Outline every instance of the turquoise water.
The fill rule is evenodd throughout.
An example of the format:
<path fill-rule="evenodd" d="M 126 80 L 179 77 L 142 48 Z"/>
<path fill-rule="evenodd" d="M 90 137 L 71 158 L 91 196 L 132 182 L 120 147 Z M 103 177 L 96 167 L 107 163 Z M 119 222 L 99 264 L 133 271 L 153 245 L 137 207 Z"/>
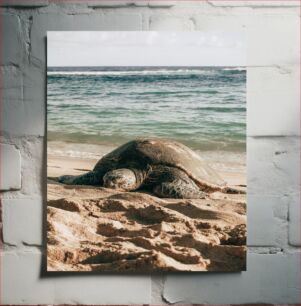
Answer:
<path fill-rule="evenodd" d="M 204 150 L 216 150 L 245 151 L 246 139 L 246 71 L 241 68 L 199 68 L 183 67 L 179 68 L 153 67 L 115 67 L 101 68 L 97 67 L 87 68 L 48 68 L 48 140 L 56 140 L 69 142 L 99 144 L 119 144 L 140 136 L 154 136 L 174 139 L 186 144 L 195 149 Z"/>

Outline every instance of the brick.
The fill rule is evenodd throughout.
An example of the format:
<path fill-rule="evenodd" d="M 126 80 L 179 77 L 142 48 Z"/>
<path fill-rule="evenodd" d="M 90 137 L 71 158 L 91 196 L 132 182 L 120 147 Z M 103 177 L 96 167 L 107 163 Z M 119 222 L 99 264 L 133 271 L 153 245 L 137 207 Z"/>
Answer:
<path fill-rule="evenodd" d="M 276 197 L 249 195 L 247 201 L 247 221 L 248 227 L 247 242 L 248 246 L 275 246 L 275 234 L 276 224 L 275 219 L 273 213 L 273 208 L 275 203 L 278 199 Z"/>
<path fill-rule="evenodd" d="M 300 194 L 290 195 L 289 210 L 289 243 L 294 246 L 301 246 L 300 227 Z"/>
<path fill-rule="evenodd" d="M 2 54 L 1 65 L 8 65 L 13 64 L 18 65 L 21 63 L 24 56 L 25 48 L 25 44 L 21 34 L 21 24 L 19 19 L 17 15 L 6 13 L 0 15 L 2 25 L 3 33 L 4 33 L 2 39 L 3 41 L 1 45 L 2 50 Z"/>
<path fill-rule="evenodd" d="M 256 1 L 248 0 L 242 1 L 238 0 L 226 1 L 220 1 L 208 0 L 207 2 L 212 5 L 216 7 L 260 7 L 282 7 L 280 8 L 287 7 L 297 7 L 301 4 L 298 0 L 294 1 L 274 1 L 266 0 Z"/>
<path fill-rule="evenodd" d="M 194 29 L 194 25 L 193 20 L 180 17 L 175 17 L 155 14 L 150 17 L 149 26 L 149 30 L 154 31 L 158 30 L 163 31 L 169 31 L 167 30 L 174 31 L 190 31 Z"/>
<path fill-rule="evenodd" d="M 246 30 L 247 20 L 245 14 L 234 14 L 230 12 L 226 14 L 212 14 L 207 13 L 206 15 L 197 14 L 192 17 L 195 21 L 196 31 L 220 31 L 221 23 L 224 31 L 230 31 L 242 32 Z"/>
<path fill-rule="evenodd" d="M 0 144 L 0 153 L 1 151 L 0 160 L 1 167 L 0 171 L 1 175 L 0 188 L 1 191 L 10 190 L 17 190 L 21 188 L 21 158 L 20 151 L 12 145 L 6 144 Z"/>
<path fill-rule="evenodd" d="M 44 142 L 43 138 L 32 137 L 22 141 L 22 152 L 21 150 L 22 158 L 22 196 L 31 197 L 39 197 L 45 194 L 46 178 L 45 167 Z"/>
<path fill-rule="evenodd" d="M 247 69 L 247 90 L 248 112 L 248 135 L 253 136 L 270 135 L 274 136 L 279 135 L 300 135 L 300 71 L 299 67 L 275 68 L 277 67 L 257 67 Z"/>
<path fill-rule="evenodd" d="M 248 228 L 247 241 L 248 246 L 256 247 L 257 246 L 266 247 L 271 246 L 282 248 L 287 244 L 287 226 L 288 204 L 288 198 L 285 196 L 281 196 L 255 195 L 249 194 L 247 201 L 247 224 Z"/>
<path fill-rule="evenodd" d="M 247 24 L 247 37 L 248 41 L 247 56 L 247 60 L 248 66 L 269 66 L 276 65 L 278 66 L 293 65 L 300 67 L 300 25 L 299 10 L 296 9 L 295 14 L 286 14 L 270 15 L 266 13 L 249 18 Z"/>
<path fill-rule="evenodd" d="M 46 71 L 45 67 L 41 67 L 34 65 L 26 66 L 23 70 L 23 85 L 24 117 L 28 119 L 19 122 L 24 135 L 44 136 L 45 132 L 45 127 L 46 99 L 45 92 L 46 94 Z M 17 134 L 22 134 L 19 130 Z"/>
<path fill-rule="evenodd" d="M 264 254 L 248 254 L 248 264 L 246 272 L 238 273 L 218 273 L 182 275 L 167 275 L 163 293 L 163 297 L 170 303 L 179 303 L 184 304 L 188 303 L 207 304 L 225 304 L 229 303 L 233 304 L 254 303 L 298 303 L 300 300 L 299 288 L 300 284 L 300 253 L 295 254 L 276 254 L 272 255 Z M 233 294 L 233 288 L 235 288 L 235 294 Z"/>
<path fill-rule="evenodd" d="M 41 7 L 46 6 L 49 4 L 48 0 L 1 0 L 0 2 L 0 6 L 11 7 Z"/>
<path fill-rule="evenodd" d="M 177 3 L 174 1 L 164 1 L 160 0 L 158 1 L 154 0 L 150 0 L 149 3 L 149 7 L 158 8 L 170 8 L 176 5 Z"/>
<path fill-rule="evenodd" d="M 12 134 L 19 130 L 20 131 L 19 127 L 20 121 L 24 114 L 23 109 L 23 89 L 22 72 L 14 66 L 7 66 L 5 67 L 1 67 L 0 70 L 2 83 L 2 87 L 0 90 L 2 98 L 2 129 L 6 132 Z"/>
<path fill-rule="evenodd" d="M 271 138 L 267 137 L 248 137 L 247 156 L 248 190 L 248 194 L 257 195 L 286 196 L 299 190 L 300 178 L 299 141 L 299 137 L 275 137 Z"/>
<path fill-rule="evenodd" d="M 45 71 L 34 66 L 30 67 L 26 65 L 22 70 L 13 66 L 0 67 L 1 78 L 3 81 L 1 92 L 2 96 L 2 127 L 3 131 L 10 135 L 20 136 L 29 135 L 41 136 L 44 135 L 45 117 L 45 104 L 40 102 L 45 100 L 45 91 L 42 89 L 46 87 L 46 80 Z"/>
<path fill-rule="evenodd" d="M 3 242 L 11 245 L 20 246 L 24 243 L 30 245 L 42 245 L 42 237 L 43 229 L 42 225 L 43 217 L 43 203 L 41 198 L 39 199 L 2 199 L 3 219 Z"/>
<path fill-rule="evenodd" d="M 98 14 L 80 15 L 50 14 L 45 14 L 35 15 L 33 18 L 33 22 L 31 34 L 32 40 L 32 55 L 35 59 L 35 60 L 40 62 L 40 66 L 44 67 L 45 63 L 46 49 L 45 40 L 47 31 L 120 31 L 125 31 L 142 30 L 142 16 L 137 13 L 118 13 L 113 13 Z"/>
<path fill-rule="evenodd" d="M 17 101 L 18 103 L 23 100 L 21 99 L 23 98 L 22 93 L 22 72 L 17 67 L 13 66 L 2 66 L 1 68 L 0 66 L 1 80 L 2 82 L 0 90 L 2 99 L 4 100 L 8 100 L 13 102 Z M 5 116 L 3 117 L 6 117 L 6 113 Z"/>
<path fill-rule="evenodd" d="M 4 132 L 10 133 L 14 133 L 18 128 L 18 124 L 20 124 L 20 120 L 23 116 L 23 95 L 22 72 L 14 66 L 7 66 L 5 67 L 1 67 L 0 70 L 1 78 L 2 82 L 0 91 L 2 99 L 2 128 Z"/>
<path fill-rule="evenodd" d="M 96 304 L 102 303 L 103 304 L 146 304 L 150 303 L 150 277 L 147 275 L 124 275 L 92 274 L 88 275 L 79 274 L 71 276 L 62 273 L 46 277 L 41 274 L 42 254 L 37 251 L 35 252 L 6 252 L 1 254 L 2 271 L 2 298 L 1 302 L 4 304 Z M 119 294 L 111 294 L 115 292 Z"/>

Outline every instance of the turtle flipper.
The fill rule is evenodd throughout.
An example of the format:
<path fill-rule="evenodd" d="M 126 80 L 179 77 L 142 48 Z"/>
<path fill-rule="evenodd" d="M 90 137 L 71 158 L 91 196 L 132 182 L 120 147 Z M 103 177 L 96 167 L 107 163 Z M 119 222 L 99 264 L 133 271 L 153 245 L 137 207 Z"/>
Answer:
<path fill-rule="evenodd" d="M 163 182 L 160 184 L 155 186 L 153 190 L 154 193 L 158 196 L 164 198 L 180 198 L 184 199 L 201 198 L 205 198 L 206 194 L 199 189 L 193 182 L 189 184 L 186 182 L 179 179 L 180 180 L 175 180 L 171 182 Z"/>
<path fill-rule="evenodd" d="M 231 187 L 224 187 L 220 190 L 224 193 L 231 194 L 246 194 L 246 191 L 244 190 L 238 189 Z"/>
<path fill-rule="evenodd" d="M 102 183 L 102 179 L 99 174 L 95 171 L 91 171 L 82 175 L 75 176 L 69 175 L 64 175 L 59 177 L 58 180 L 61 183 L 69 185 L 95 185 L 93 186 L 101 185 Z"/>

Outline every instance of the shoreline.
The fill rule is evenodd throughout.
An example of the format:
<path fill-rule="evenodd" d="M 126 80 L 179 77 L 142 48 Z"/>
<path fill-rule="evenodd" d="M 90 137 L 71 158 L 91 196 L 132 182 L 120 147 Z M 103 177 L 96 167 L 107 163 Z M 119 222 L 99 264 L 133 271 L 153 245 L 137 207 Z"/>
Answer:
<path fill-rule="evenodd" d="M 93 169 L 98 160 L 108 153 L 115 149 L 118 145 L 113 144 L 109 145 L 106 144 L 102 145 L 88 144 L 70 143 L 58 141 L 49 141 L 47 147 L 47 156 L 48 160 L 47 165 L 47 177 L 54 177 L 67 174 L 74 175 L 82 174 Z M 246 185 L 246 153 L 240 152 L 218 151 L 196 151 L 228 184 L 232 186 L 239 185 Z"/>

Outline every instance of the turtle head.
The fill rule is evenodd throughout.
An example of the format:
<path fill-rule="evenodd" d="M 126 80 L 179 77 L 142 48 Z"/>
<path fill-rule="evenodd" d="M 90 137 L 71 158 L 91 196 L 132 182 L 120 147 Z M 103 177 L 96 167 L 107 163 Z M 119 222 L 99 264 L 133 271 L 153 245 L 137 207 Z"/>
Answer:
<path fill-rule="evenodd" d="M 103 178 L 103 183 L 104 187 L 114 189 L 126 191 L 134 190 L 138 187 L 137 184 L 137 179 L 134 171 L 130 169 L 124 169 L 118 169 L 110 171 L 105 174 Z"/>

